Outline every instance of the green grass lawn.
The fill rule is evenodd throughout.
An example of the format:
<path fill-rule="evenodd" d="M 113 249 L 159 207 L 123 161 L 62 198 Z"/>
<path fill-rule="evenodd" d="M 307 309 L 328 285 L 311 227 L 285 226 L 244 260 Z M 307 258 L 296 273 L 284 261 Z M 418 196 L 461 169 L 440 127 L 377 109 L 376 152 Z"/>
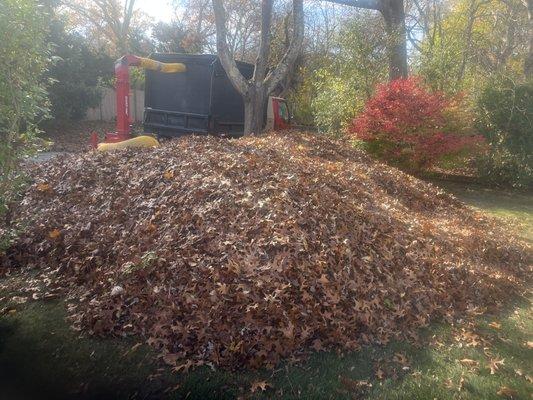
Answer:
<path fill-rule="evenodd" d="M 533 315 L 529 299 L 517 299 L 495 315 L 480 317 L 468 327 L 437 323 L 422 331 L 420 345 L 398 342 L 383 346 L 370 346 L 353 353 L 340 354 L 323 352 L 314 354 L 296 365 L 285 364 L 272 371 L 245 371 L 237 372 L 215 371 L 206 367 L 187 373 L 175 373 L 157 361 L 153 352 L 146 345 L 137 345 L 138 339 L 101 339 L 84 337 L 70 329 L 66 320 L 66 308 L 63 300 L 38 301 L 14 306 L 10 299 L 16 294 L 12 289 L 24 284 L 24 276 L 9 277 L 9 289 L 0 290 L 0 308 L 5 310 L 0 317 L 0 399 L 61 399 L 65 398 L 136 399 L 156 398 L 183 399 L 281 398 L 292 399 L 531 399 L 533 370 Z M 440 184 L 464 201 L 495 215 L 520 222 L 520 233 L 529 240 L 533 240 L 533 199 L 531 195 L 490 191 L 476 186 L 445 183 Z M 493 373 L 489 367 L 492 359 Z"/>
<path fill-rule="evenodd" d="M 462 201 L 474 207 L 499 218 L 503 218 L 514 223 L 522 237 L 533 244 L 533 192 L 509 191 L 488 188 L 477 184 L 470 184 L 448 181 L 434 181 L 434 183 L 449 192 L 453 194 Z"/>

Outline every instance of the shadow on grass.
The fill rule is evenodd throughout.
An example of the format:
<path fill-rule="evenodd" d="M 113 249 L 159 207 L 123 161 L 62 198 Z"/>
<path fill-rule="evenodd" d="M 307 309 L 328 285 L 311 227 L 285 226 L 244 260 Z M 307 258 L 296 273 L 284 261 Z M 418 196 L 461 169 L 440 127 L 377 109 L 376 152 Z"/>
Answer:
<path fill-rule="evenodd" d="M 529 365 L 533 355 L 524 345 L 532 331 L 533 325 L 528 301 L 516 303 L 497 316 L 481 318 L 476 325 L 476 331 L 492 343 L 489 349 L 462 346 L 451 337 L 449 324 L 435 324 L 421 333 L 426 338 L 436 337 L 442 347 L 417 347 L 405 342 L 395 342 L 385 346 L 368 346 L 357 352 L 344 355 L 324 352 L 314 354 L 298 365 L 284 365 L 273 371 L 224 372 L 201 368 L 189 373 L 179 374 L 158 363 L 153 352 L 144 344 L 131 351 L 137 342 L 135 338 L 111 339 L 82 338 L 65 323 L 66 312 L 64 304 L 60 301 L 31 303 L 20 307 L 16 313 L 0 317 L 0 392 L 0 398 L 15 399 L 153 399 L 157 398 L 178 399 L 282 398 L 289 399 L 457 399 L 498 399 L 497 391 L 502 385 L 518 390 L 517 398 L 528 398 L 531 387 L 523 376 L 533 374 Z M 495 359 L 506 359 L 496 375 L 491 375 L 488 366 L 487 350 Z M 263 380 L 272 386 L 263 393 L 251 393 L 252 382 Z M 479 364 L 476 372 L 462 365 L 457 361 L 465 358 L 476 360 Z M 408 361 L 407 369 L 392 361 L 396 353 L 404 354 Z M 373 387 L 359 390 L 349 383 L 366 379 Z M 378 381 L 375 375 L 378 368 L 384 370 L 385 378 Z M 496 330 L 488 324 L 497 320 L 502 327 Z"/>
<path fill-rule="evenodd" d="M 491 188 L 478 184 L 432 179 L 427 179 L 432 183 L 450 193 L 454 195 L 460 200 L 468 204 L 494 216 L 506 219 L 514 224 L 518 231 L 521 237 L 530 243 L 533 243 L 533 191 L 520 191 Z"/>

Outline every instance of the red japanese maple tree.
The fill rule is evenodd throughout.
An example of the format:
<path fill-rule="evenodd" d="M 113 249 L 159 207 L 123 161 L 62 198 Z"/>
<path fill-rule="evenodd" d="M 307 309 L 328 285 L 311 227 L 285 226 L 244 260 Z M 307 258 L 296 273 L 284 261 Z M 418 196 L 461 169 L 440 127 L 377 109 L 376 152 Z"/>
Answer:
<path fill-rule="evenodd" d="M 398 79 L 378 87 L 375 94 L 367 103 L 363 112 L 355 119 L 347 130 L 358 139 L 367 143 L 370 151 L 387 160 L 411 170 L 427 169 L 444 157 L 458 153 L 467 148 L 476 146 L 484 140 L 478 135 L 465 136 L 459 132 L 451 132 L 448 126 L 444 112 L 452 103 L 440 92 L 431 92 L 425 88 L 420 79 L 416 77 L 411 77 L 406 79 Z"/>

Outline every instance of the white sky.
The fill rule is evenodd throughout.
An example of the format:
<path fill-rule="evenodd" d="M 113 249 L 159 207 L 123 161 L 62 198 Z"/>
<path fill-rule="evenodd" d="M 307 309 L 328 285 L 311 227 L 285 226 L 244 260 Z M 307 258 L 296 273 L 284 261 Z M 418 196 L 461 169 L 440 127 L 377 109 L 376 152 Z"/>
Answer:
<path fill-rule="evenodd" d="M 156 21 L 160 21 L 169 22 L 173 19 L 174 15 L 174 10 L 171 4 L 171 0 L 136 0 L 136 8 L 140 9 Z"/>

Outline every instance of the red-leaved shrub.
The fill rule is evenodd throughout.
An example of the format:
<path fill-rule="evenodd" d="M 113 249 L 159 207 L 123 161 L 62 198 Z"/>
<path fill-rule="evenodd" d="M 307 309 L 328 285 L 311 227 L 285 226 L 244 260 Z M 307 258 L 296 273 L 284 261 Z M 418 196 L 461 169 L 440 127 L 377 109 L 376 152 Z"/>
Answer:
<path fill-rule="evenodd" d="M 457 128 L 449 129 L 454 124 L 448 123 L 447 119 L 454 116 L 445 112 L 453 105 L 453 101 L 448 99 L 441 93 L 428 91 L 424 86 L 419 78 L 412 77 L 405 79 L 398 79 L 386 84 L 380 85 L 375 94 L 367 103 L 363 112 L 354 120 L 348 130 L 352 134 L 358 139 L 366 142 L 370 151 L 386 160 L 399 165 L 407 169 L 416 171 L 429 168 L 437 162 L 445 157 L 460 153 L 466 149 L 475 147 L 484 141 L 480 135 L 466 135 Z"/>

